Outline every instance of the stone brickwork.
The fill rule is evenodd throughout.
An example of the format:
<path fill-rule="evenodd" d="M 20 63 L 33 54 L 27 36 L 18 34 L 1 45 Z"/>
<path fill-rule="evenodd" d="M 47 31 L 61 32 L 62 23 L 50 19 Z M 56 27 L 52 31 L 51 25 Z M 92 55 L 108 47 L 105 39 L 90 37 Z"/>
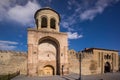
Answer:
<path fill-rule="evenodd" d="M 68 49 L 68 43 L 67 39 L 68 39 L 67 33 L 59 32 L 59 23 L 60 17 L 58 13 L 52 9 L 48 8 L 44 8 L 39 10 L 35 13 L 36 27 L 37 28 L 29 28 L 28 31 L 28 75 L 31 76 L 40 76 L 57 75 L 68 74 L 68 55 L 67 53 Z"/>
<path fill-rule="evenodd" d="M 79 64 L 79 60 L 78 53 L 77 52 L 73 50 L 69 50 L 68 52 L 69 56 L 68 54 L 69 67 L 69 71 L 70 75 L 72 73 L 79 73 L 79 68 L 80 68 Z"/>
<path fill-rule="evenodd" d="M 103 49 L 99 48 L 86 48 L 86 49 L 80 52 L 75 52 L 74 50 L 70 50 L 68 51 L 69 57 L 69 71 L 72 73 L 79 73 L 80 71 L 80 67 L 81 69 L 81 71 L 82 75 L 86 75 L 97 74 L 102 74 L 108 72 L 117 72 L 119 70 L 119 66 L 118 63 L 119 65 L 118 51 L 116 50 Z M 80 56 L 81 53 L 81 57 Z M 81 58 L 81 62 L 80 61 Z M 81 67 L 80 65 L 81 64 Z"/>
<path fill-rule="evenodd" d="M 80 68 L 81 68 L 81 73 L 82 73 L 82 75 L 90 75 L 91 73 L 89 68 L 90 67 L 91 60 L 93 60 L 93 55 L 88 53 L 81 53 L 81 52 L 77 52 L 75 50 L 70 50 L 68 52 L 69 55 L 68 56 L 70 57 L 68 59 L 69 60 L 69 71 L 70 73 L 78 73 L 79 74 L 80 73 Z M 80 58 L 80 54 L 81 54 L 81 58 Z M 81 60 L 80 59 L 81 59 Z M 81 62 L 80 62 L 81 61 Z"/>
<path fill-rule="evenodd" d="M 84 50 L 80 52 L 77 52 L 73 50 L 68 50 L 68 61 L 69 74 L 74 73 L 78 73 L 79 75 L 80 69 L 81 67 L 81 71 L 82 75 L 88 75 L 97 74 L 101 74 L 105 73 L 105 66 L 106 62 L 109 62 L 110 64 L 110 72 L 117 72 L 119 70 L 118 67 L 119 60 L 118 59 L 118 52 L 113 50 L 114 51 L 110 50 L 102 49 L 97 49 L 90 51 L 89 52 L 89 48 L 88 50 Z M 8 51 L 7 51 L 0 51 L 0 74 L 6 74 L 13 73 L 17 71 L 20 71 L 21 74 L 25 74 L 26 76 L 27 72 L 27 53 L 25 52 Z M 38 62 L 42 64 L 39 65 L 45 65 L 49 63 L 53 65 L 54 65 L 55 62 L 54 61 L 50 61 L 50 60 L 54 60 L 54 58 L 52 55 L 46 62 L 45 64 L 45 61 Z M 108 57 L 104 57 L 108 54 L 112 55 L 111 56 L 111 59 L 105 59 Z M 79 55 L 81 53 L 81 66 L 80 68 Z M 37 73 L 41 74 L 43 73 L 39 72 Z M 94 56 L 98 55 L 97 56 L 97 57 Z M 46 66 L 45 70 L 47 68 Z M 116 59 L 115 57 L 116 54 Z"/>
<path fill-rule="evenodd" d="M 2 51 L 1 49 L 0 54 L 0 74 L 6 74 L 13 73 L 19 71 L 20 71 L 20 74 L 26 74 L 27 70 L 27 53 L 26 52 L 22 52 L 10 51 Z"/>

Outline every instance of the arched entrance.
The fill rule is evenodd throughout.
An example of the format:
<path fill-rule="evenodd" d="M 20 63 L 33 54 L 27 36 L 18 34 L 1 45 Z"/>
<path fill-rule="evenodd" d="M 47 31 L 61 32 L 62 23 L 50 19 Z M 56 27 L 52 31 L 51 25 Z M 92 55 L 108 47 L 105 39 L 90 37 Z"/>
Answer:
<path fill-rule="evenodd" d="M 59 75 L 60 74 L 60 46 L 58 40 L 56 40 L 56 39 L 48 36 L 47 37 L 44 37 L 39 40 L 39 42 L 38 42 L 38 62 L 40 62 L 38 63 L 38 72 L 39 72 L 38 75 L 41 75 L 39 73 L 41 73 L 43 71 L 44 74 L 42 74 L 42 75 L 48 76 L 48 75 Z M 43 69 L 42 68 L 39 68 L 40 66 L 45 66 Z M 46 66 L 47 65 L 49 64 L 49 65 L 52 65 L 52 66 Z M 40 69 L 42 69 L 42 71 L 40 72 Z M 52 66 L 54 66 L 54 68 Z"/>
<path fill-rule="evenodd" d="M 51 66 L 45 66 L 43 70 L 45 76 L 50 76 L 54 75 L 54 68 Z"/>
<path fill-rule="evenodd" d="M 104 72 L 107 73 L 105 72 L 110 72 L 111 69 L 110 64 L 109 62 L 106 62 L 104 68 Z"/>

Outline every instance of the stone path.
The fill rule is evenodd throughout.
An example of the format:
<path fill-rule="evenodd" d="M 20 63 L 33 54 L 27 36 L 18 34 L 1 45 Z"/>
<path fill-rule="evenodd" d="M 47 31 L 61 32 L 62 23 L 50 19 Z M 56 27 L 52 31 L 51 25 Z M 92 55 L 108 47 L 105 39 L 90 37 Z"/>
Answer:
<path fill-rule="evenodd" d="M 58 75 L 54 76 L 42 77 L 28 77 L 24 75 L 20 75 L 12 79 L 13 80 L 79 80 L 78 77 L 79 79 L 79 75 L 77 74 L 68 74 L 70 75 L 62 76 L 56 76 Z M 107 74 L 98 75 L 94 75 L 82 76 L 82 79 L 80 80 L 120 80 L 120 73 L 105 73 Z"/>

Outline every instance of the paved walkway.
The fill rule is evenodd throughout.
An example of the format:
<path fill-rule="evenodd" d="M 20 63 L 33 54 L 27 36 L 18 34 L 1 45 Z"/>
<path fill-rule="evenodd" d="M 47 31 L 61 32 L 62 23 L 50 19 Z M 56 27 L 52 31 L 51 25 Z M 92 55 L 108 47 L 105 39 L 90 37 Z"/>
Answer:
<path fill-rule="evenodd" d="M 29 77 L 22 75 L 20 75 L 12 79 L 13 80 L 79 80 L 78 77 L 79 79 L 79 75 L 77 74 L 68 74 L 70 75 L 62 76 L 56 76 L 58 75 L 54 76 L 42 77 Z M 107 74 L 98 75 L 94 75 L 82 76 L 82 79 L 80 80 L 120 80 L 120 73 L 105 73 Z"/>

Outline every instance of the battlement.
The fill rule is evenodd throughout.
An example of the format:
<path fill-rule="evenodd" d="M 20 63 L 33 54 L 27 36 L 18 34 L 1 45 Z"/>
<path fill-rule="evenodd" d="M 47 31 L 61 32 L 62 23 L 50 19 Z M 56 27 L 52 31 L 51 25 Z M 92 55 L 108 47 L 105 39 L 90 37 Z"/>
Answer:
<path fill-rule="evenodd" d="M 74 58 L 79 59 L 81 53 L 81 58 L 84 59 L 89 59 L 93 58 L 94 54 L 91 52 L 86 52 L 88 51 L 84 52 L 76 52 L 76 51 L 72 49 L 73 50 L 68 50 L 69 57 L 73 59 L 76 59 Z"/>
<path fill-rule="evenodd" d="M 4 55 L 8 54 L 19 55 L 20 55 L 23 56 L 21 55 L 27 56 L 27 52 L 18 51 L 6 50 L 0 50 L 0 54 L 6 54 Z"/>
<path fill-rule="evenodd" d="M 17 71 L 20 71 L 22 75 L 23 74 L 27 74 L 26 73 L 27 68 L 26 70 L 27 67 L 27 52 L 15 51 L 1 50 L 0 51 L 0 74 L 4 74 L 13 73 Z"/>

